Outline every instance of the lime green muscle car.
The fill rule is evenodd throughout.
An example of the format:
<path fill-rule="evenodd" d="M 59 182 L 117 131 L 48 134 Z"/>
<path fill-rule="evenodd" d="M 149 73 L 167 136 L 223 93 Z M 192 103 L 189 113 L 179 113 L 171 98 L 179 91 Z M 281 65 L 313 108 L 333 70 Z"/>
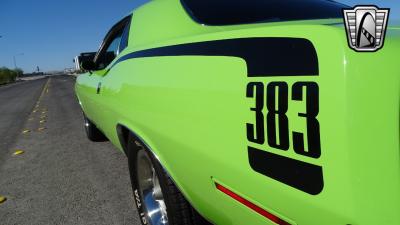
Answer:
<path fill-rule="evenodd" d="M 88 72 L 78 77 L 76 83 L 76 92 L 84 114 L 87 137 L 93 141 L 109 140 L 128 157 L 134 197 L 142 223 L 152 225 L 189 225 L 198 224 L 235 225 L 287 224 L 310 225 L 400 225 L 400 140 L 399 136 L 400 82 L 400 26 L 388 26 L 384 48 L 376 52 L 357 52 L 349 48 L 342 10 L 348 7 L 332 1 L 320 0 L 297 1 L 229 0 L 153 0 L 138 9 L 115 25 L 108 33 L 93 61 L 83 61 L 81 65 Z"/>

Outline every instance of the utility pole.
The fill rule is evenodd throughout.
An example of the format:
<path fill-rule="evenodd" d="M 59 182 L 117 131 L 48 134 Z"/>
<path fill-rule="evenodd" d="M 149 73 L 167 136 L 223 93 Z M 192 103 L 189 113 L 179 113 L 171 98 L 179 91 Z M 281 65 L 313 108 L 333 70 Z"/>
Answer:
<path fill-rule="evenodd" d="M 17 66 L 17 62 L 16 58 L 17 56 L 21 56 L 25 54 L 24 53 L 20 53 L 18 54 L 13 56 L 13 60 L 15 69 L 19 68 Z"/>

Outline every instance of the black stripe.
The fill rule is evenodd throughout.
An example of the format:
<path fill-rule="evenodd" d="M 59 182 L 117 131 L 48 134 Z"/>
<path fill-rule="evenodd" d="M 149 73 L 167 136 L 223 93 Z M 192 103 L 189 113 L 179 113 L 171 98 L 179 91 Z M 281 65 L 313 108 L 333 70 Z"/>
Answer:
<path fill-rule="evenodd" d="M 323 180 L 323 176 L 322 167 L 293 159 L 254 148 L 248 147 L 249 162 L 253 170 L 264 175 L 283 183 L 300 190 L 310 194 L 315 195 L 319 194 L 323 189 L 324 184 Z"/>
<path fill-rule="evenodd" d="M 226 56 L 239 57 L 245 60 L 247 64 L 248 72 L 248 77 L 279 76 L 317 76 L 319 73 L 318 59 L 316 51 L 313 45 L 309 40 L 300 38 L 269 38 L 246 38 L 219 40 L 183 44 L 161 47 L 133 52 L 121 57 L 113 66 L 118 63 L 127 60 L 135 58 L 169 56 Z"/>

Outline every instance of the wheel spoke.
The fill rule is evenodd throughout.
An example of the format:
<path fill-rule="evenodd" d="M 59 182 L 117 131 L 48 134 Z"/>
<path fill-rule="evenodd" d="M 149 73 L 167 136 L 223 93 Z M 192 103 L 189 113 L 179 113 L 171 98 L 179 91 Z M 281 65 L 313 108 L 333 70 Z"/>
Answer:
<path fill-rule="evenodd" d="M 151 225 L 168 225 L 168 219 L 166 206 L 162 192 L 161 186 L 155 169 L 151 161 L 147 155 L 143 152 L 138 153 L 137 163 L 138 163 L 137 171 L 139 186 L 140 191 L 142 195 L 145 208 L 145 213 Z"/>

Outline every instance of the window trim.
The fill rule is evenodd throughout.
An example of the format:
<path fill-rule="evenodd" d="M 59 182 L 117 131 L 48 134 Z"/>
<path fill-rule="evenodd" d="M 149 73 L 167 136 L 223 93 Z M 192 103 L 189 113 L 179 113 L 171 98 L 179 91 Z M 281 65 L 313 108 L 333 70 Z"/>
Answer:
<path fill-rule="evenodd" d="M 131 27 L 131 18 L 126 22 L 125 27 L 121 36 L 121 39 L 120 44 L 118 49 L 119 53 L 120 53 L 129 46 L 130 29 Z M 124 44 L 123 48 L 121 50 L 121 45 Z"/>
<path fill-rule="evenodd" d="M 116 34 L 118 34 L 122 29 L 122 33 L 126 26 L 129 26 L 132 16 L 133 15 L 129 15 L 114 25 L 107 34 L 103 40 L 103 41 L 93 60 L 96 65 L 98 66 L 98 61 L 100 57 L 108 48 L 114 39 Z M 118 47 L 119 49 L 119 47 L 121 43 L 119 43 Z M 110 64 L 105 67 L 106 69 Z"/>

